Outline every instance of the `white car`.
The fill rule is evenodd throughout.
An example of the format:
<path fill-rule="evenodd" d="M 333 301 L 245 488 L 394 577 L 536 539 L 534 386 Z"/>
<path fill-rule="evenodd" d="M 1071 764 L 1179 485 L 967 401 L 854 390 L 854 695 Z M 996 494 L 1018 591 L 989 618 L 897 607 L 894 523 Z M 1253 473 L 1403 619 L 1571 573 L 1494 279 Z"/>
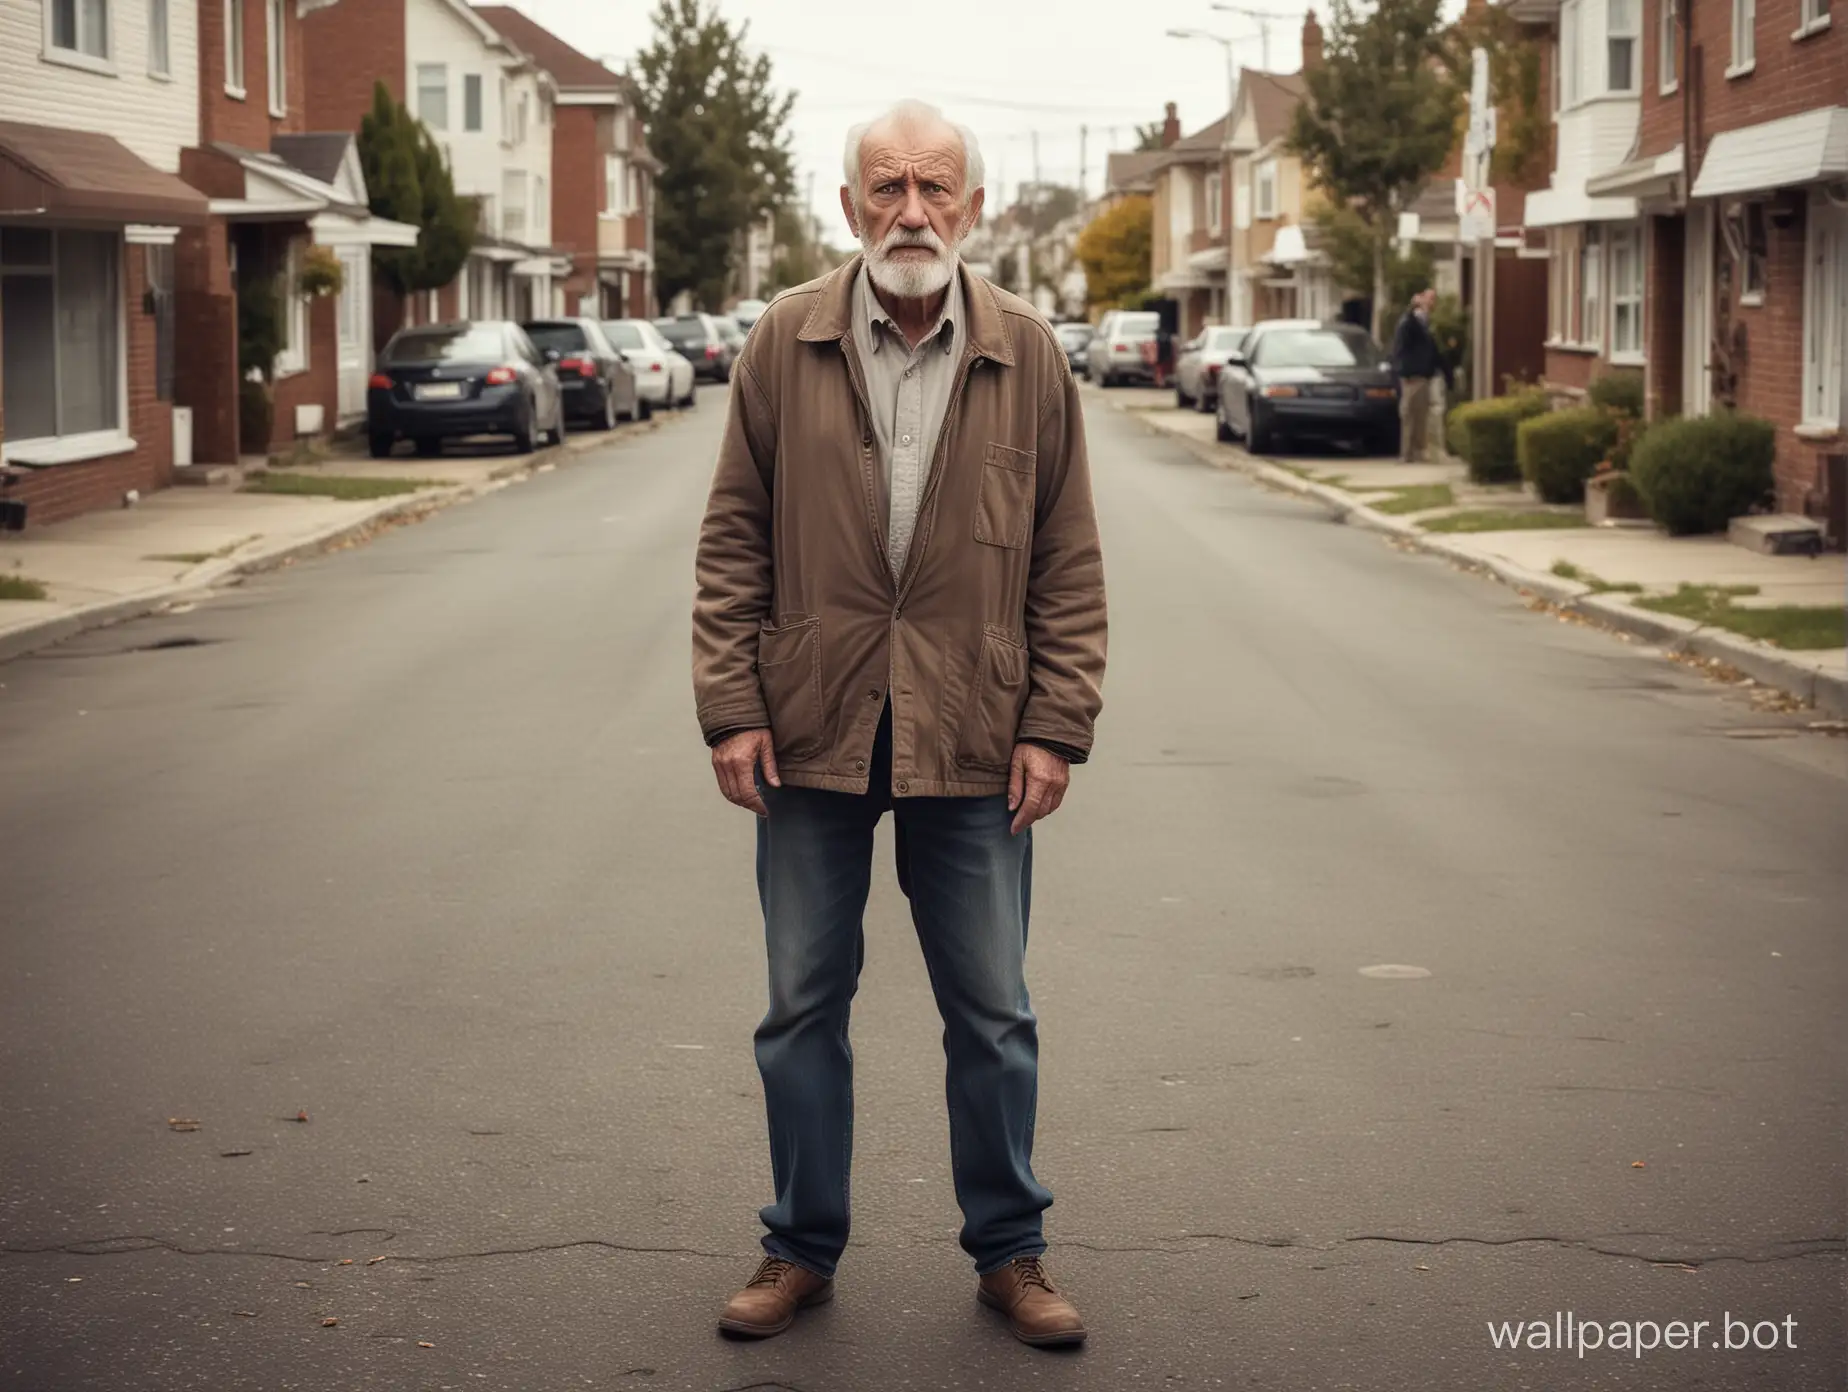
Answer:
<path fill-rule="evenodd" d="M 637 319 L 601 321 L 604 334 L 629 363 L 634 372 L 642 414 L 645 419 L 655 407 L 690 407 L 696 403 L 693 364 L 673 347 L 650 321 Z"/>

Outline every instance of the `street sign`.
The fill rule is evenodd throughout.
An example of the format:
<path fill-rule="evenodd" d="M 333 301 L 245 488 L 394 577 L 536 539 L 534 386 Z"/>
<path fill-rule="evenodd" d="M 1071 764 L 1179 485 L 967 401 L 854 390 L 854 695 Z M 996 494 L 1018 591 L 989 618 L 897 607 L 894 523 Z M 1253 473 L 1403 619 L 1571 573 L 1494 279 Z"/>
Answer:
<path fill-rule="evenodd" d="M 1465 242 L 1478 242 L 1493 238 L 1497 224 L 1497 200 L 1493 187 L 1471 190 L 1459 181 L 1456 202 L 1459 224 L 1459 239 Z"/>
<path fill-rule="evenodd" d="M 1417 240 L 1420 234 L 1421 218 L 1417 212 L 1401 212 L 1398 216 L 1398 241 L 1409 242 Z"/>

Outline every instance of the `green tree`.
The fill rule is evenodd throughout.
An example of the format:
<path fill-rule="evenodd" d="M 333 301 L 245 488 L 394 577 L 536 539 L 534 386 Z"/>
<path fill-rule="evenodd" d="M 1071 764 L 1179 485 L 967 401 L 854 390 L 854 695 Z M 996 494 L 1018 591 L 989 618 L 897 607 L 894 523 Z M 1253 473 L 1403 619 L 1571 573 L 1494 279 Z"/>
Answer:
<path fill-rule="evenodd" d="M 427 129 L 379 82 L 375 86 L 373 111 L 363 118 L 357 143 L 373 214 L 420 228 L 417 245 L 406 248 L 375 248 L 372 261 L 379 274 L 401 295 L 447 286 L 462 270 L 473 246 L 478 215 L 474 201 L 457 195 L 447 163 Z"/>
<path fill-rule="evenodd" d="M 1135 152 L 1151 152 L 1161 149 L 1165 123 L 1159 122 L 1136 125 L 1136 139 Z"/>
<path fill-rule="evenodd" d="M 1149 288 L 1151 276 L 1152 200 L 1146 196 L 1138 195 L 1125 198 L 1086 225 L 1078 240 L 1075 254 L 1085 273 L 1087 308 L 1109 308 L 1138 306 Z"/>
<path fill-rule="evenodd" d="M 1457 138 L 1465 94 L 1459 83 L 1455 37 L 1440 17 L 1442 0 L 1383 0 L 1374 8 L 1362 10 L 1351 0 L 1334 0 L 1333 18 L 1326 32 L 1324 62 L 1306 72 L 1307 97 L 1296 110 L 1289 141 L 1322 191 L 1336 206 L 1351 210 L 1364 225 L 1373 269 L 1364 282 L 1372 287 L 1375 335 L 1383 334 L 1389 305 L 1388 259 L 1399 213 L 1409 207 L 1447 158 Z"/>
<path fill-rule="evenodd" d="M 723 300 L 743 229 L 790 198 L 794 185 L 788 119 L 796 95 L 775 90 L 769 59 L 744 52 L 747 24 L 732 25 L 696 0 L 661 0 L 653 16 L 653 40 L 637 59 L 636 70 L 651 149 L 666 167 L 656 180 L 656 277 L 663 304 L 686 289 L 705 307 L 716 308 Z"/>

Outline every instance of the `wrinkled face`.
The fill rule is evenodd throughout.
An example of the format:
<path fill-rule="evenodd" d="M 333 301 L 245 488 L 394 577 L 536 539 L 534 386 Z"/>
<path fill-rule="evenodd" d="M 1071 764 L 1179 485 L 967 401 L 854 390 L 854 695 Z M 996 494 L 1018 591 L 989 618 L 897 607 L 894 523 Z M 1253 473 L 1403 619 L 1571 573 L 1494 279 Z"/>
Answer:
<path fill-rule="evenodd" d="M 1437 297 L 1436 290 L 1427 288 L 1417 296 L 1417 302 L 1419 306 L 1427 315 L 1431 313 L 1435 305 Z"/>
<path fill-rule="evenodd" d="M 979 215 L 983 192 L 966 190 L 961 139 L 948 124 L 900 125 L 886 123 L 869 130 L 861 148 L 860 189 L 842 188 L 842 203 L 850 226 L 865 250 L 867 267 L 875 285 L 886 294 L 909 299 L 929 298 L 947 287 L 954 272 L 956 251 Z"/>

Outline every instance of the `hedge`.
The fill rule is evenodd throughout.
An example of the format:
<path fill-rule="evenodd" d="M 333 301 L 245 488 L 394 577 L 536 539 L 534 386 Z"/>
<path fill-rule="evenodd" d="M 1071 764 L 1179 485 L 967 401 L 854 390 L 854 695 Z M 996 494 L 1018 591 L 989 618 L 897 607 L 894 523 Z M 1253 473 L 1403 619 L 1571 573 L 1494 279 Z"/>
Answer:
<path fill-rule="evenodd" d="M 1584 501 L 1585 482 L 1608 455 L 1618 436 L 1618 419 L 1606 410 L 1595 407 L 1581 407 L 1547 413 L 1520 422 L 1517 428 L 1517 449 L 1521 473 L 1545 502 L 1562 504 Z"/>
<path fill-rule="evenodd" d="M 1450 412 L 1445 429 L 1449 451 L 1467 461 L 1471 480 L 1480 483 L 1516 482 L 1522 477 L 1515 434 L 1521 422 L 1547 410 L 1547 397 L 1542 390 L 1528 390 L 1509 395 L 1465 403 Z"/>
<path fill-rule="evenodd" d="M 1607 372 L 1592 382 L 1587 393 L 1587 404 L 1628 417 L 1639 418 L 1644 414 L 1644 378 L 1640 371 L 1619 369 Z"/>
<path fill-rule="evenodd" d="M 1745 514 L 1770 499 L 1774 486 L 1775 429 L 1769 421 L 1723 411 L 1710 416 L 1669 420 L 1654 424 L 1635 446 L 1628 471 L 1652 518 L 1674 535 L 1723 531 L 1733 517 Z"/>

